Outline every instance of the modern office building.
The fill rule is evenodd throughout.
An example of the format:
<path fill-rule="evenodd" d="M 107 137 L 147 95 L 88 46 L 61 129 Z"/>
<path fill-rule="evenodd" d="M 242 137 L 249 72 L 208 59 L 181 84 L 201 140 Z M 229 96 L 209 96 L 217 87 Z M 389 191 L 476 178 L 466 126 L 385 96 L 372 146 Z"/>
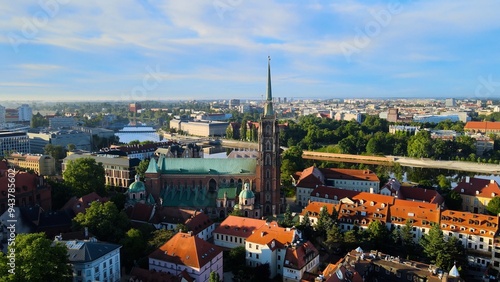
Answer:
<path fill-rule="evenodd" d="M 0 155 L 3 156 L 16 152 L 23 153 L 30 153 L 30 141 L 26 132 L 18 132 L 4 131 L 0 131 Z"/>

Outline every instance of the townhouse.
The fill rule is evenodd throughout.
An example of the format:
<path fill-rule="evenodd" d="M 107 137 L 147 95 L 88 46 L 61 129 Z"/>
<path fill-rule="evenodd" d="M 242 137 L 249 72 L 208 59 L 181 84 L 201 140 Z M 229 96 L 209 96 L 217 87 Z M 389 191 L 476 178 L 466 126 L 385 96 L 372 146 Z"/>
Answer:
<path fill-rule="evenodd" d="M 495 180 L 476 178 L 467 176 L 461 180 L 453 190 L 459 193 L 463 200 L 462 205 L 462 210 L 471 212 L 476 213 L 488 213 L 486 208 L 490 200 L 500 195 L 500 188 L 498 184 Z"/>
<path fill-rule="evenodd" d="M 408 222 L 412 225 L 412 230 L 414 241 L 417 242 L 421 239 L 423 235 L 428 233 L 433 224 L 439 224 L 440 209 L 437 204 L 417 202 L 406 200 L 396 199 L 393 205 L 390 206 L 389 211 L 389 221 L 387 224 L 389 231 L 393 228 L 399 229 Z"/>

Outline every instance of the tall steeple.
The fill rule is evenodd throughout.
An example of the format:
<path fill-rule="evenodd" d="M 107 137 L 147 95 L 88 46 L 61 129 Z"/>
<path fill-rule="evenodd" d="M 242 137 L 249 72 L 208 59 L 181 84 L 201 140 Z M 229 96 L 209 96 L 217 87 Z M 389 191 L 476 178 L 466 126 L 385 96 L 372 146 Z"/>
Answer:
<path fill-rule="evenodd" d="M 266 103 L 264 113 L 265 116 L 273 116 L 274 114 L 273 106 L 272 101 L 272 97 L 271 78 L 270 61 L 271 59 L 269 55 L 268 58 L 268 69 L 267 88 Z"/>

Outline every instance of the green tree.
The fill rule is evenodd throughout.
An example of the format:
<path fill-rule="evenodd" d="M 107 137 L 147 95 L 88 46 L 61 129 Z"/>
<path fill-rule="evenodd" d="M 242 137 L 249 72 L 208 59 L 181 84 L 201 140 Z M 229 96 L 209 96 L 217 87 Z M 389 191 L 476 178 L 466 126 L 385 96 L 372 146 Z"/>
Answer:
<path fill-rule="evenodd" d="M 294 225 L 293 218 L 289 205 L 287 205 L 286 208 L 284 215 L 283 222 L 282 220 L 280 225 L 283 227 L 291 227 Z"/>
<path fill-rule="evenodd" d="M 248 120 L 244 119 L 243 120 L 240 127 L 240 138 L 244 141 L 248 140 L 246 139 L 247 135 L 247 121 Z"/>
<path fill-rule="evenodd" d="M 441 174 L 437 176 L 438 184 L 442 191 L 449 191 L 451 188 L 451 180 L 449 179 L 444 175 Z"/>
<path fill-rule="evenodd" d="M 467 261 L 464 259 L 465 255 L 464 249 L 460 241 L 456 237 L 450 236 L 447 241 L 443 242 L 443 249 L 438 253 L 436 257 L 435 262 L 437 266 L 443 269 L 449 270 L 453 267 L 454 263 L 457 263 L 457 266 L 462 265 L 466 265 Z"/>
<path fill-rule="evenodd" d="M 281 179 L 284 186 L 291 186 L 292 182 L 290 177 L 298 171 L 302 171 L 305 167 L 302 157 L 303 152 L 301 148 L 297 146 L 291 146 L 288 150 L 284 151 L 282 155 L 281 174 Z"/>
<path fill-rule="evenodd" d="M 320 211 L 318 218 L 318 220 L 315 227 L 315 230 L 322 236 L 326 235 L 327 230 L 328 230 L 332 227 L 333 223 L 332 219 L 329 214 L 327 206 L 323 206 Z"/>
<path fill-rule="evenodd" d="M 125 213 L 119 211 L 114 203 L 109 201 L 105 203 L 95 201 L 87 208 L 85 213 L 79 213 L 73 220 L 73 230 L 81 230 L 85 227 L 88 227 L 89 231 L 95 235 L 99 240 L 104 241 L 113 242 L 115 243 L 120 241 L 125 235 L 125 231 L 129 229 L 130 222 Z"/>
<path fill-rule="evenodd" d="M 432 155 L 432 140 L 428 131 L 419 131 L 418 133 L 410 138 L 408 142 L 408 156 L 412 157 L 419 158 L 423 157 L 426 158 Z"/>
<path fill-rule="evenodd" d="M 176 232 L 188 232 L 188 229 L 186 225 L 181 223 L 179 224 L 177 224 L 174 230 Z"/>
<path fill-rule="evenodd" d="M 105 191 L 105 172 L 102 163 L 96 163 L 95 159 L 91 158 L 81 158 L 74 160 L 70 160 L 67 164 L 66 169 L 63 174 L 63 178 L 66 184 L 72 188 L 76 196 L 79 197 L 94 192 L 98 193 L 100 195 L 104 195 Z"/>
<path fill-rule="evenodd" d="M 344 243 L 347 249 L 352 249 L 357 243 L 358 245 L 357 232 L 354 230 L 349 230 L 343 234 Z"/>
<path fill-rule="evenodd" d="M 240 269 L 244 266 L 245 266 L 246 259 L 245 258 L 246 254 L 245 247 L 243 246 L 239 246 L 231 249 L 228 253 L 227 258 L 224 256 L 225 260 L 224 265 L 224 271 L 233 271 L 239 269 Z"/>
<path fill-rule="evenodd" d="M 436 263 L 436 258 L 438 257 L 439 253 L 443 252 L 444 248 L 444 236 L 438 224 L 434 224 L 429 230 L 429 234 L 425 234 L 420 240 L 419 244 L 422 246 L 424 254 L 427 256 L 432 263 Z"/>
<path fill-rule="evenodd" d="M 445 196 L 445 203 L 448 209 L 455 210 L 460 210 L 462 209 L 462 205 L 463 199 L 458 191 L 452 190 Z"/>
<path fill-rule="evenodd" d="M 67 145 L 67 150 L 71 152 L 75 150 L 76 149 L 76 145 L 75 144 L 71 144 L 71 143 Z"/>
<path fill-rule="evenodd" d="M 227 129 L 226 127 L 226 138 L 229 139 L 234 139 L 234 135 L 233 128 L 231 125 L 228 125 Z"/>
<path fill-rule="evenodd" d="M 59 160 L 65 158 L 66 154 L 66 152 L 65 148 L 59 145 L 46 144 L 44 148 L 44 154 L 52 156 L 55 160 Z"/>
<path fill-rule="evenodd" d="M 145 176 L 145 172 L 147 171 L 149 165 L 150 159 L 143 159 L 145 160 L 141 160 L 136 168 L 136 173 L 142 178 L 146 177 Z"/>
<path fill-rule="evenodd" d="M 219 274 L 217 272 L 213 271 L 210 273 L 209 280 L 207 281 L 212 282 L 219 282 L 220 280 Z"/>
<path fill-rule="evenodd" d="M 500 212 L 500 198 L 499 196 L 495 196 L 492 200 L 490 200 L 486 208 L 489 213 L 493 215 L 498 215 Z"/>
<path fill-rule="evenodd" d="M 383 223 L 378 220 L 377 220 L 370 222 L 367 229 L 368 239 L 370 242 L 376 246 L 379 246 L 384 245 L 389 234 L 387 229 Z"/>
<path fill-rule="evenodd" d="M 63 244 L 53 244 L 53 241 L 46 238 L 44 233 L 33 233 L 29 234 L 17 234 L 15 242 L 15 273 L 9 273 L 9 260 L 6 255 L 0 252 L 0 281 L 24 281 L 28 282 L 43 281 L 72 281 L 73 276 L 72 271 L 67 254 L 67 247 Z"/>
<path fill-rule="evenodd" d="M 173 237 L 174 233 L 170 230 L 162 229 L 161 229 L 153 231 L 150 235 L 150 239 L 148 241 L 148 246 L 151 251 L 152 251 L 160 247 Z"/>
<path fill-rule="evenodd" d="M 343 235 L 339 227 L 337 227 L 339 226 L 334 224 L 327 232 L 327 238 L 325 242 L 326 245 L 331 249 L 332 249 L 342 244 L 343 242 Z"/>
<path fill-rule="evenodd" d="M 49 179 L 48 180 L 48 184 L 49 184 L 51 188 L 52 204 L 52 209 L 54 210 L 58 210 L 62 208 L 68 201 L 72 196 L 72 192 L 70 187 L 63 182 L 55 180 Z"/>
<path fill-rule="evenodd" d="M 131 228 L 125 233 L 125 237 L 119 241 L 123 247 L 121 253 L 121 259 L 124 264 L 128 267 L 134 266 L 134 261 L 136 261 L 141 257 L 145 250 L 147 245 L 146 241 L 141 231 L 135 228 Z"/>

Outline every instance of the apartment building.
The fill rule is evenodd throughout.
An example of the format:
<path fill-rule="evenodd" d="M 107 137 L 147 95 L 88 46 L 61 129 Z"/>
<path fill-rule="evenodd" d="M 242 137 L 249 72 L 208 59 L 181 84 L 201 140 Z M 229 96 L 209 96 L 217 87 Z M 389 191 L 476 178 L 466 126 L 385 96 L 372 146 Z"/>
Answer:
<path fill-rule="evenodd" d="M 40 175 L 49 176 L 56 175 L 55 160 L 51 155 L 28 154 L 14 153 L 7 157 L 8 162 L 16 167 L 28 169 L 33 171 Z"/>
<path fill-rule="evenodd" d="M 459 193 L 463 200 L 462 205 L 462 210 L 471 212 L 476 213 L 487 213 L 486 207 L 491 199 L 500 195 L 500 188 L 497 182 L 493 180 L 470 177 L 467 176 L 460 181 L 454 189 L 455 191 Z"/>
<path fill-rule="evenodd" d="M 233 248 L 241 246 L 245 246 L 246 241 L 249 236 L 253 234 L 253 232 L 266 224 L 265 220 L 250 218 L 229 215 L 213 232 L 214 242 L 215 245 L 226 248 Z"/>

